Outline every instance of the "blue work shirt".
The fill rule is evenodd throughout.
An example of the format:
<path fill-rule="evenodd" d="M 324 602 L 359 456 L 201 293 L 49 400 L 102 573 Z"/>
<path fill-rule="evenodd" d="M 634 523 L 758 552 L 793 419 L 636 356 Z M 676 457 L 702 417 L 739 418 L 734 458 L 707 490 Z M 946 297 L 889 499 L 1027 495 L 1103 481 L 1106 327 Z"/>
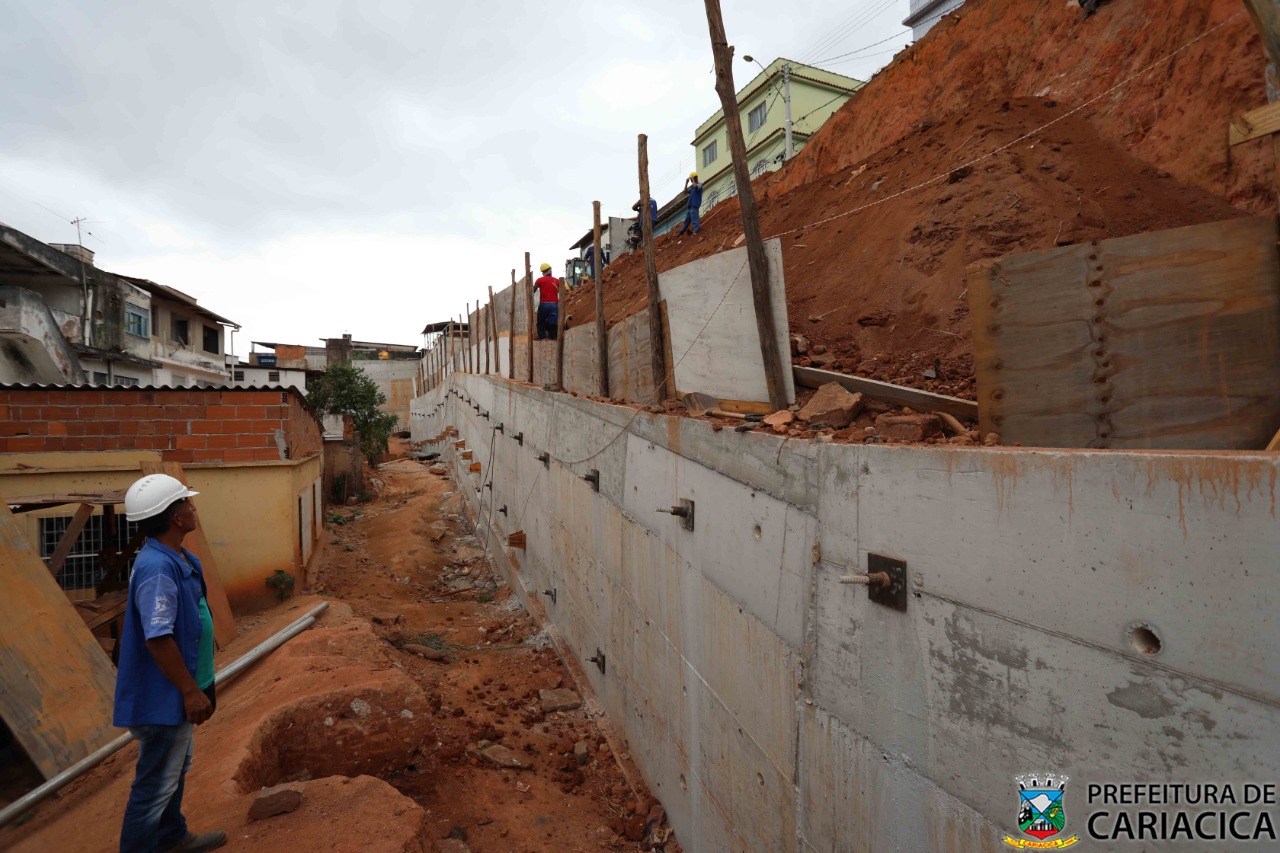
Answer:
<path fill-rule="evenodd" d="M 656 225 L 658 221 L 658 205 L 655 199 L 651 198 L 649 204 L 652 224 Z"/>
<path fill-rule="evenodd" d="M 159 669 L 146 646 L 146 640 L 172 635 L 193 678 L 197 670 L 199 643 L 203 628 L 198 605 L 206 589 L 199 560 L 184 548 L 180 554 L 149 537 L 135 559 L 129 585 L 129 594 L 121 639 L 115 696 L 113 725 L 124 728 L 142 725 L 179 725 L 187 721 L 181 692 Z"/>
<path fill-rule="evenodd" d="M 688 190 L 688 201 L 687 206 L 691 208 L 700 208 L 702 199 L 702 184 L 690 186 Z"/>

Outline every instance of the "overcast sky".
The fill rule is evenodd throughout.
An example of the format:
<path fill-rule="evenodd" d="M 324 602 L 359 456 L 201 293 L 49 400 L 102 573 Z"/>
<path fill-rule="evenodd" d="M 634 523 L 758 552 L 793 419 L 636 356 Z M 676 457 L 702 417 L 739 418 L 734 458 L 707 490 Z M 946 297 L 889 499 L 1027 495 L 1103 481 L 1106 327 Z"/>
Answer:
<path fill-rule="evenodd" d="M 470 301 L 505 286 L 527 250 L 562 274 L 569 247 L 591 226 L 591 200 L 601 199 L 605 214 L 625 215 L 637 196 L 636 136 L 648 133 L 653 194 L 663 203 L 676 193 L 693 165 L 693 130 L 718 108 L 704 4 L 694 0 L 443 3 L 436 0 L 103 2 L 96 0 L 10 0 L 0 36 L 0 221 L 47 242 L 75 242 L 71 217 L 84 217 L 99 267 L 175 286 L 244 326 L 235 343 L 241 357 L 252 339 L 304 343 L 349 332 L 359 339 L 418 344 L 425 323 L 458 315 Z M 908 0 L 858 0 L 854 2 L 723 0 L 726 28 L 737 53 L 735 84 L 740 89 L 759 69 L 740 58 L 822 60 L 830 70 L 866 80 L 908 41 Z"/>

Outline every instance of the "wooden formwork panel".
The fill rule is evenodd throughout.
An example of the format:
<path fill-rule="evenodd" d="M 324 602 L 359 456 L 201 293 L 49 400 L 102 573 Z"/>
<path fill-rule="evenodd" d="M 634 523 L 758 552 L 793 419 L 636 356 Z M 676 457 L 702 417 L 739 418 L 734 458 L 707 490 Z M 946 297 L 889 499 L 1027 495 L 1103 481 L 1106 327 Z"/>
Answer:
<path fill-rule="evenodd" d="M 968 270 L 981 429 L 999 433 L 1003 442 L 1029 446 L 1194 449 L 1261 449 L 1280 425 L 1280 267 L 1275 216 L 1222 221 L 1008 257 Z"/>
<path fill-rule="evenodd" d="M 119 734 L 111 725 L 116 673 L 108 657 L 38 555 L 5 502 L 0 503 L 0 714 L 42 776 L 47 780 L 94 752 Z"/>
<path fill-rule="evenodd" d="M 635 402 L 652 402 L 654 388 L 649 340 L 649 311 L 645 309 L 627 318 L 609 330 L 609 371 L 611 395 Z"/>
<path fill-rule="evenodd" d="M 575 327 L 566 332 L 564 344 L 564 380 L 562 384 L 566 390 L 584 394 L 599 395 L 599 373 L 596 326 L 592 324 Z"/>

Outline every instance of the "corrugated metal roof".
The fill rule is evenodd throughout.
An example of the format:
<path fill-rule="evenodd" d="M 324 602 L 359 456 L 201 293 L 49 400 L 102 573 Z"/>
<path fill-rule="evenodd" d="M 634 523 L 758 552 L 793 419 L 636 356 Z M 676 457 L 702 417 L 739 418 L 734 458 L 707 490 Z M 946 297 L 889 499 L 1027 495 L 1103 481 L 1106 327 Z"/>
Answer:
<path fill-rule="evenodd" d="M 32 384 L 0 384 L 0 392 L 11 391 L 26 391 L 39 390 L 113 392 L 159 391 L 244 392 L 281 392 L 293 394 L 305 400 L 305 397 L 296 387 L 279 385 L 231 386 L 164 386 L 144 385 L 122 386 L 87 384 L 83 385 L 53 384 Z"/>

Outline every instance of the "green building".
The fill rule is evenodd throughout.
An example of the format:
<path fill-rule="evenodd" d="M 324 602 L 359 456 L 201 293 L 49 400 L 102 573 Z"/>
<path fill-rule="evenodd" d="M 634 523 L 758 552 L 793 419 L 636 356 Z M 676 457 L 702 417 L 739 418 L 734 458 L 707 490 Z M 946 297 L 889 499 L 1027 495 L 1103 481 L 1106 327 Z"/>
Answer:
<path fill-rule="evenodd" d="M 737 97 L 752 179 L 780 167 L 788 157 L 801 150 L 813 133 L 863 85 L 862 81 L 779 57 L 766 67 L 738 92 Z M 717 202 L 737 194 L 723 110 L 718 110 L 697 128 L 693 142 L 696 168 L 704 188 L 701 211 L 704 216 Z M 684 216 L 686 194 L 682 191 L 662 209 L 657 233 L 664 233 L 679 226 Z M 790 103 L 791 127 L 791 154 L 787 149 L 787 99 Z"/>

